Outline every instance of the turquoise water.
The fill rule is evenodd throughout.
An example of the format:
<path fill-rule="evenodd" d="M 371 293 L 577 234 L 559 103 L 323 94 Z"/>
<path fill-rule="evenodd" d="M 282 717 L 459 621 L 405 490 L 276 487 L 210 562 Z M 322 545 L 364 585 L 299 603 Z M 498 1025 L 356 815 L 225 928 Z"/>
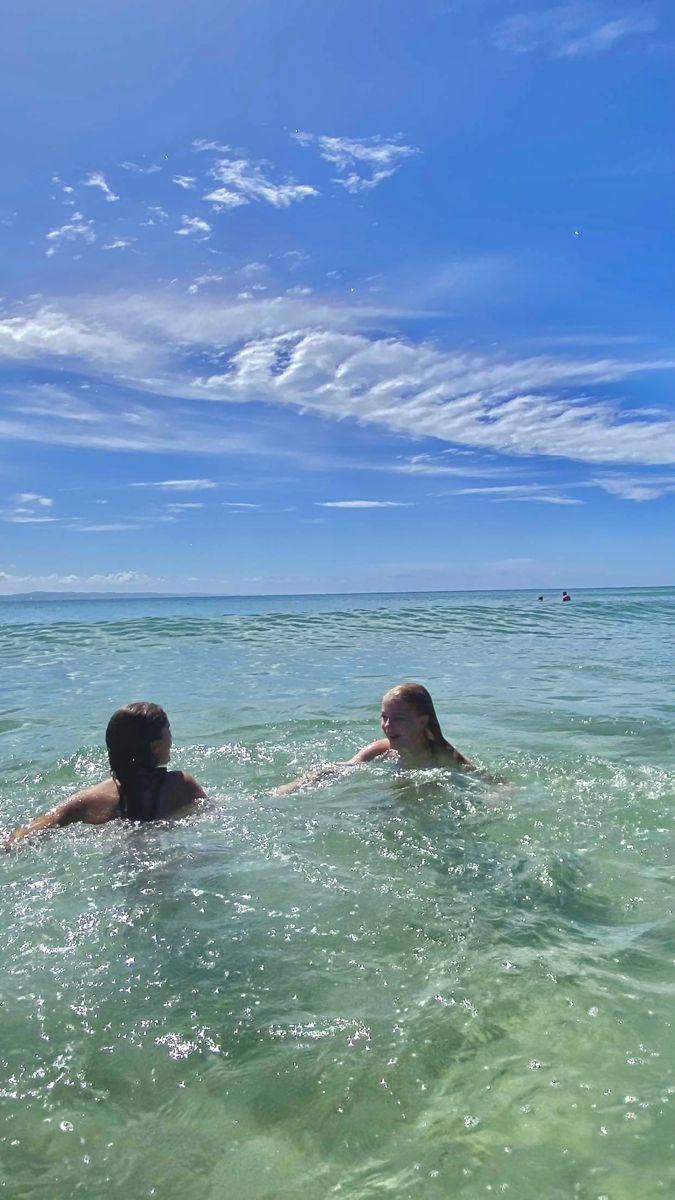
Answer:
<path fill-rule="evenodd" d="M 131 699 L 159 700 L 173 719 L 174 763 L 193 772 L 214 799 L 208 811 L 170 827 L 72 827 L 23 845 L 0 862 L 0 981 L 2 1003 L 0 1179 L 11 1200 L 101 1196 L 193 1200 L 473 1198 L 506 1194 L 525 1200 L 642 1200 L 675 1194 L 675 970 L 673 772 L 675 589 L 575 592 L 571 606 L 524 592 L 248 599 L 0 603 L 0 791 L 5 829 L 106 774 L 101 735 L 112 709 Z M 379 700 L 387 686 L 418 678 L 432 690 L 446 735 L 512 785 L 494 787 L 439 771 L 398 776 L 390 765 L 370 764 L 289 797 L 270 797 L 269 789 L 321 761 L 344 757 L 378 734 Z"/>

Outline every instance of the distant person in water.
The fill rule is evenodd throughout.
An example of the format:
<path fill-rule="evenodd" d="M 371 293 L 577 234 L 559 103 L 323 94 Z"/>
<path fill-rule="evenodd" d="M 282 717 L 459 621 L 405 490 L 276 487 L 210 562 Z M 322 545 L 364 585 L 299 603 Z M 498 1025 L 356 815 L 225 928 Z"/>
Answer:
<path fill-rule="evenodd" d="M 105 736 L 111 774 L 111 778 L 75 794 L 57 807 L 14 831 L 5 844 L 6 848 L 35 832 L 76 822 L 98 825 L 120 818 L 135 822 L 144 822 L 172 817 L 190 807 L 199 799 L 207 799 L 206 794 L 193 777 L 179 770 L 167 771 L 172 743 L 172 739 L 168 716 L 158 704 L 137 701 L 117 710 L 109 721 Z"/>
<path fill-rule="evenodd" d="M 287 794 L 308 783 L 312 783 L 343 768 L 384 758 L 395 759 L 406 769 L 441 767 L 454 767 L 469 771 L 478 771 L 476 765 L 449 742 L 442 732 L 430 693 L 422 684 L 408 683 L 396 686 L 386 693 L 382 701 L 381 722 L 384 737 L 362 748 L 350 760 L 317 770 L 277 789 L 275 794 Z"/>
<path fill-rule="evenodd" d="M 562 602 L 569 602 L 571 601 L 571 597 L 569 593 L 567 591 L 563 591 L 562 596 Z"/>

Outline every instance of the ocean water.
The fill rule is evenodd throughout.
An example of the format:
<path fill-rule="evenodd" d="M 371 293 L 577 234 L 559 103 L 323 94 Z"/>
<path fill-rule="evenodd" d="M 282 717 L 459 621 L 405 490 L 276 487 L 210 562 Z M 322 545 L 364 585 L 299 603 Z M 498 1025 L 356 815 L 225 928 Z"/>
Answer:
<path fill-rule="evenodd" d="M 518 592 L 247 599 L 9 602 L 0 603 L 0 788 L 3 828 L 8 829 L 106 774 L 103 731 L 113 708 L 136 698 L 160 701 L 172 717 L 175 765 L 193 771 L 213 799 L 204 812 L 169 826 L 72 826 L 26 843 L 1 859 L 0 916 L 0 1181 L 11 1200 L 153 1197 L 163 1200 L 397 1200 L 510 1195 L 521 1200 L 644 1200 L 675 1195 L 674 649 L 675 589 L 576 592 L 571 605 Z M 449 739 L 508 783 L 492 785 L 446 771 L 398 774 L 391 764 L 368 764 L 291 796 L 273 797 L 269 790 L 321 761 L 344 758 L 378 734 L 379 699 L 386 688 L 409 678 L 429 686 Z"/>

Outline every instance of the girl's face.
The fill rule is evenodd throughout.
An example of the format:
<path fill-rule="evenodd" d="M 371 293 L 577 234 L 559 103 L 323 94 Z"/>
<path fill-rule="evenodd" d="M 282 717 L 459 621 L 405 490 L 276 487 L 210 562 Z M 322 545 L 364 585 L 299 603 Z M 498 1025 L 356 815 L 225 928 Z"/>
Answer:
<path fill-rule="evenodd" d="M 405 700 L 399 697 L 385 697 L 382 704 L 381 723 L 383 732 L 388 739 L 392 748 L 398 751 L 413 751 L 426 743 L 425 732 L 428 722 L 428 716 L 418 714 L 412 706 Z"/>
<path fill-rule="evenodd" d="M 156 766 L 165 766 L 169 763 L 172 744 L 172 737 L 169 722 L 167 721 L 159 738 L 155 739 L 151 744 L 151 748 Z"/>

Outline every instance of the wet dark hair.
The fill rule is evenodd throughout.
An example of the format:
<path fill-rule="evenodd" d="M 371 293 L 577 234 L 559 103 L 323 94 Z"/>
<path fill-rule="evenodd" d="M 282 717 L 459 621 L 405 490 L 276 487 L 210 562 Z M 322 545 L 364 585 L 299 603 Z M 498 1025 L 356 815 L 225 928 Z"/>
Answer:
<path fill-rule="evenodd" d="M 428 717 L 428 722 L 425 730 L 432 752 L 436 753 L 441 749 L 447 749 L 452 750 L 453 748 L 443 734 L 430 693 L 424 686 L 418 683 L 406 683 L 395 686 L 387 692 L 384 699 L 401 699 L 408 703 L 418 715 Z"/>
<path fill-rule="evenodd" d="M 135 702 L 118 709 L 110 718 L 105 735 L 111 772 L 119 787 L 121 815 L 132 821 L 147 821 L 157 818 L 159 793 L 166 775 L 165 768 L 156 767 L 151 745 L 161 737 L 168 722 L 167 715 L 161 706 L 148 702 Z"/>

